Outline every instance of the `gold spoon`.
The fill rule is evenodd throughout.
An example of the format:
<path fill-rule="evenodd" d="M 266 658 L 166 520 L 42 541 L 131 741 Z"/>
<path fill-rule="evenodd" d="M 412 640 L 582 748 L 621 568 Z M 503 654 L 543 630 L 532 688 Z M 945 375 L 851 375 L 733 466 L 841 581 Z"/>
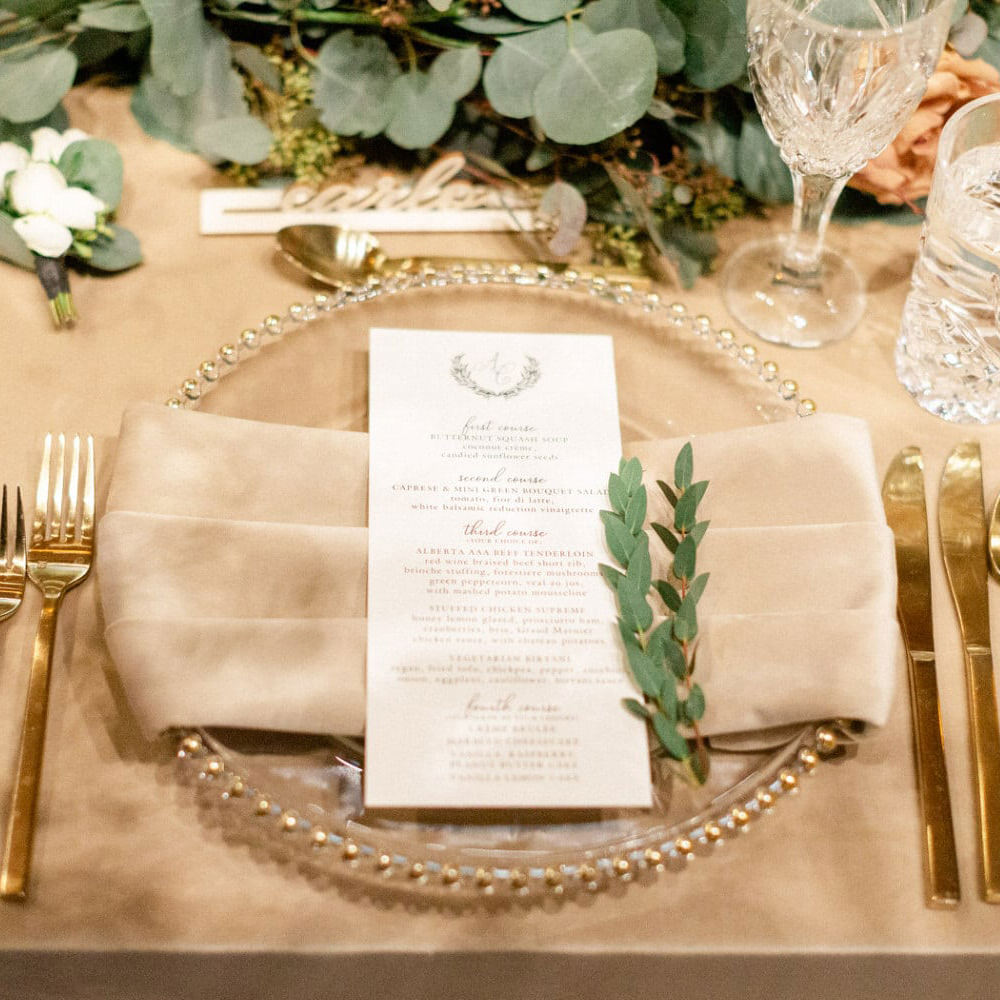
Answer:
<path fill-rule="evenodd" d="M 284 227 L 277 234 L 278 249 L 287 261 L 319 282 L 338 287 L 365 277 L 418 270 L 423 266 L 445 268 L 460 265 L 487 263 L 499 268 L 513 265 L 532 266 L 532 262 L 503 260 L 476 261 L 461 258 L 415 257 L 389 259 L 381 248 L 378 239 L 371 233 L 354 231 L 331 225 L 309 224 Z M 556 273 L 574 270 L 582 277 L 599 276 L 616 285 L 628 285 L 639 290 L 649 290 L 651 280 L 619 268 L 596 268 L 578 267 L 564 263 L 545 263 L 545 267 Z"/>
<path fill-rule="evenodd" d="M 988 526 L 988 539 L 987 550 L 990 570 L 995 579 L 1000 580 L 1000 492 L 994 502 Z"/>

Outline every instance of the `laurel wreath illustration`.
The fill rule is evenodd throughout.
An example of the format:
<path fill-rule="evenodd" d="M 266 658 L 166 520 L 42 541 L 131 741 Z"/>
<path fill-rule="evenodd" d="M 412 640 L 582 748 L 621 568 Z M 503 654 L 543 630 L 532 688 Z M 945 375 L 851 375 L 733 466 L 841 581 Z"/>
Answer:
<path fill-rule="evenodd" d="M 503 390 L 491 390 L 481 385 L 473 378 L 471 368 L 465 360 L 464 354 L 458 354 L 451 361 L 451 375 L 459 385 L 468 388 L 477 395 L 484 398 L 510 398 L 537 384 L 541 374 L 540 365 L 537 359 L 526 355 L 520 379 L 515 385 Z"/>

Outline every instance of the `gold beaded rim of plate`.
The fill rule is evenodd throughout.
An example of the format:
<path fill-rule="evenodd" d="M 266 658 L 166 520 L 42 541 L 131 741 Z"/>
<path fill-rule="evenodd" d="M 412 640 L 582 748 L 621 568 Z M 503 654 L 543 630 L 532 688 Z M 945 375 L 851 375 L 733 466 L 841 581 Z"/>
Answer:
<path fill-rule="evenodd" d="M 361 836 L 363 830 L 348 830 L 345 825 L 312 823 L 294 808 L 284 805 L 235 770 L 194 730 L 182 733 L 175 756 L 224 803 L 242 803 L 255 822 L 264 823 L 280 838 L 287 838 L 300 853 L 309 852 L 323 861 L 356 874 L 396 881 L 399 885 L 455 890 L 466 887 L 488 897 L 504 890 L 517 896 L 542 893 L 559 896 L 569 891 L 597 892 L 619 882 L 628 882 L 642 876 L 683 869 L 692 858 L 709 853 L 728 840 L 745 833 L 758 820 L 772 813 L 781 800 L 798 793 L 803 781 L 814 773 L 820 763 L 841 756 L 851 739 L 839 724 L 831 721 L 807 732 L 782 767 L 734 804 L 696 819 L 686 828 L 663 841 L 654 833 L 622 853 L 589 851 L 568 860 L 549 860 L 536 866 L 513 867 L 407 855 Z"/>
<path fill-rule="evenodd" d="M 715 346 L 758 377 L 793 408 L 796 415 L 802 417 L 816 413 L 816 402 L 802 394 L 797 380 L 782 375 L 777 362 L 763 357 L 755 343 L 740 343 L 733 329 L 715 327 L 705 314 L 692 315 L 681 301 L 666 302 L 659 293 L 639 290 L 624 282 L 612 282 L 585 269 L 556 271 L 543 264 L 491 266 L 488 262 L 472 262 L 441 269 L 428 264 L 417 270 L 372 276 L 364 282 L 344 286 L 331 293 L 317 293 L 309 303 L 293 303 L 283 315 L 269 314 L 255 327 L 245 328 L 236 339 L 219 346 L 214 358 L 203 361 L 164 402 L 171 408 L 195 408 L 214 386 L 246 359 L 257 355 L 263 346 L 344 307 L 415 289 L 452 286 L 511 285 L 568 291 L 580 295 L 587 295 L 609 303 L 665 316 L 668 328 L 686 330 L 697 338 L 714 342 Z"/>

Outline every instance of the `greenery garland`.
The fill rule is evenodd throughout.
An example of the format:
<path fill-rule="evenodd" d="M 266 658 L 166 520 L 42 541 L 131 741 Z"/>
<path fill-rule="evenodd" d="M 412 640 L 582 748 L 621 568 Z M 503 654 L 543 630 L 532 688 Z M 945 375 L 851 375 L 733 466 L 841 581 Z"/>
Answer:
<path fill-rule="evenodd" d="M 745 0 L 84 0 L 0 0 L 0 138 L 23 142 L 38 125 L 66 126 L 59 102 L 73 83 L 99 73 L 137 82 L 131 110 L 146 132 L 229 168 L 247 180 L 274 172 L 316 179 L 346 173 L 361 160 L 393 160 L 414 166 L 445 150 L 461 150 L 480 176 L 508 183 L 562 184 L 550 201 L 553 250 L 571 246 L 587 224 L 601 253 L 636 267 L 646 244 L 671 263 L 685 285 L 708 267 L 717 250 L 712 229 L 755 204 L 790 200 L 791 180 L 755 109 L 746 80 Z M 1000 9 L 990 0 L 957 0 L 956 21 L 967 48 L 1000 66 Z"/>

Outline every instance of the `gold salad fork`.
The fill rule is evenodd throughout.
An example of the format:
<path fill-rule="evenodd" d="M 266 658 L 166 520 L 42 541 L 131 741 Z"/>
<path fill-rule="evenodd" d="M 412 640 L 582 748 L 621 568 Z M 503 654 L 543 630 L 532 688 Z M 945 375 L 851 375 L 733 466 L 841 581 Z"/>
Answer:
<path fill-rule="evenodd" d="M 73 437 L 70 467 L 66 475 L 66 442 L 64 434 L 56 436 L 54 457 L 52 434 L 45 437 L 30 543 L 27 555 L 27 577 L 42 591 L 43 603 L 34 648 L 19 755 L 0 875 L 0 898 L 24 899 L 30 866 L 36 804 L 42 766 L 52 654 L 58 611 L 65 592 L 86 578 L 92 561 L 94 538 L 94 449 L 92 437 L 85 438 L 85 468 L 81 468 L 81 437 Z M 54 473 L 50 492 L 50 472 Z"/>
<path fill-rule="evenodd" d="M 0 622 L 11 617 L 21 605 L 25 588 L 26 568 L 24 519 L 20 487 L 16 492 L 16 506 L 13 551 L 8 556 L 8 517 L 7 486 L 3 485 L 0 503 Z"/>

